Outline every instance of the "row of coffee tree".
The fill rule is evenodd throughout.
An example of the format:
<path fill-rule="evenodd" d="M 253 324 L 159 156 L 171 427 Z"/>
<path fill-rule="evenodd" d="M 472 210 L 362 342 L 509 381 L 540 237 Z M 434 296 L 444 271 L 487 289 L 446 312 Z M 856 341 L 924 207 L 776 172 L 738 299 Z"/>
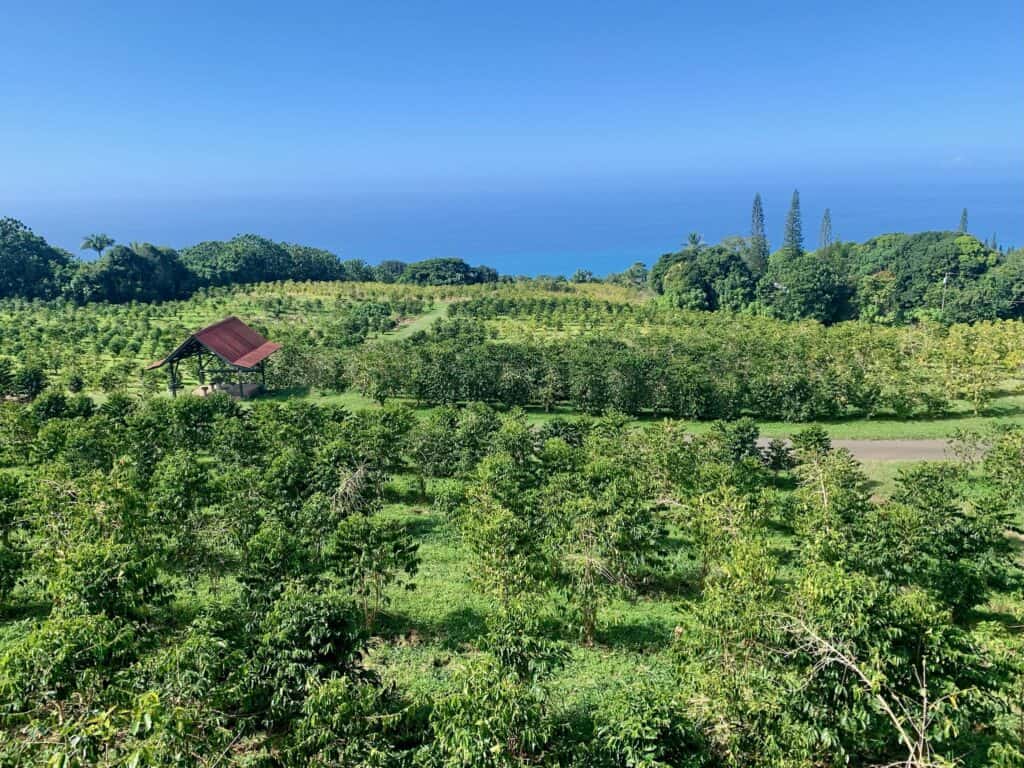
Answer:
<path fill-rule="evenodd" d="M 508 406 L 532 404 L 549 410 L 564 404 L 587 413 L 599 413 L 610 407 L 632 415 L 649 414 L 701 419 L 732 418 L 747 414 L 766 419 L 801 420 L 891 414 L 901 417 L 946 413 L 954 400 L 965 400 L 979 413 L 1007 379 L 1018 374 L 1022 359 L 1024 329 L 1016 322 L 998 322 L 970 326 L 899 328 L 888 329 L 864 324 L 844 324 L 832 327 L 753 319 L 654 327 L 646 336 L 631 338 L 613 331 L 534 340 L 494 339 L 487 326 L 476 320 L 459 319 L 437 324 L 431 331 L 399 342 L 370 343 L 355 351 L 349 364 L 349 379 L 363 394 L 382 402 L 399 396 L 424 404 L 453 403 L 479 400 Z"/>

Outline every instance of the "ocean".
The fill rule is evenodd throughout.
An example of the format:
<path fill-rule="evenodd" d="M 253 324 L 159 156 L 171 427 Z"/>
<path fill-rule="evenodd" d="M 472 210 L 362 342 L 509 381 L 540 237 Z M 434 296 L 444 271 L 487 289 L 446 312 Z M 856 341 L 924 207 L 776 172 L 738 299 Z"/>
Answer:
<path fill-rule="evenodd" d="M 983 240 L 995 236 L 1001 245 L 1024 245 L 1024 176 L 960 173 L 881 179 L 859 177 L 784 178 L 734 174 L 729 178 L 663 177 L 516 180 L 486 179 L 374 183 L 326 183 L 305 192 L 204 193 L 146 194 L 59 200 L 0 200 L 0 215 L 16 216 L 52 242 L 75 253 L 84 234 L 104 231 L 121 242 L 146 241 L 180 248 L 196 242 L 247 233 L 326 248 L 345 258 L 358 258 L 373 263 L 386 259 L 414 260 L 451 255 L 510 274 L 567 274 L 581 267 L 599 274 L 622 270 L 637 260 L 651 265 L 660 254 L 678 248 L 693 231 L 711 243 L 731 234 L 748 235 L 753 193 L 762 193 L 772 248 L 779 244 L 792 191 L 799 186 L 806 246 L 815 248 L 823 208 L 830 208 L 836 238 L 859 241 L 881 233 L 957 228 L 963 207 L 969 210 L 969 231 Z"/>

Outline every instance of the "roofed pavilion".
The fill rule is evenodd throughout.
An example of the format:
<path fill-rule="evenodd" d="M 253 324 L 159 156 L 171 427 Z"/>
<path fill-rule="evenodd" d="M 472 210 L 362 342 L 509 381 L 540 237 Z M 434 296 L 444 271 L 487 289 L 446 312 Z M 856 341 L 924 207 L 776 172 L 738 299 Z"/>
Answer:
<path fill-rule="evenodd" d="M 199 386 L 198 394 L 207 394 L 213 391 L 225 391 L 238 397 L 247 397 L 265 386 L 265 363 L 267 358 L 281 348 L 280 344 L 269 341 L 234 315 L 195 332 L 165 358 L 148 365 L 148 370 L 168 366 L 169 389 L 174 396 L 182 386 L 178 370 L 181 361 L 192 358 L 197 361 Z M 208 375 L 212 386 L 206 386 Z"/>

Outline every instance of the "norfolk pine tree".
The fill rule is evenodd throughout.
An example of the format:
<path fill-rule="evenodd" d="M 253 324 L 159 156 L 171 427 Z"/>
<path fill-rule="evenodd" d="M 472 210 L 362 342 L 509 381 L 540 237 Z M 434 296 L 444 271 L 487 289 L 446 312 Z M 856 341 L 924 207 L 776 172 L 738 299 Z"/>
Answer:
<path fill-rule="evenodd" d="M 798 190 L 794 190 L 790 209 L 787 216 L 784 237 L 783 250 L 791 257 L 800 257 L 804 252 L 799 194 Z"/>
<path fill-rule="evenodd" d="M 750 247 L 749 252 L 748 266 L 753 274 L 759 275 L 763 273 L 766 267 L 769 253 L 769 246 L 765 231 L 765 219 L 761 197 L 758 192 L 754 198 L 752 210 Z"/>

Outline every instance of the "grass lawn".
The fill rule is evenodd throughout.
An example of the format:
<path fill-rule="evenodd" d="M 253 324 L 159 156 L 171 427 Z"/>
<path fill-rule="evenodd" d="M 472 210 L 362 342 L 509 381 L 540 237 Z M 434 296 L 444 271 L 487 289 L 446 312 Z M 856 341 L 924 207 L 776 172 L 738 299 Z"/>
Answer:
<path fill-rule="evenodd" d="M 966 404 L 957 403 L 950 414 L 938 418 L 905 420 L 889 418 L 862 419 L 828 422 L 814 422 L 825 428 L 834 439 L 943 439 L 952 437 L 957 430 L 984 430 L 994 425 L 1024 425 L 1024 395 L 1018 386 L 1015 390 L 1008 391 L 993 400 L 981 415 L 975 415 Z M 770 436 L 786 437 L 809 425 L 780 422 L 760 422 L 761 433 Z"/>

